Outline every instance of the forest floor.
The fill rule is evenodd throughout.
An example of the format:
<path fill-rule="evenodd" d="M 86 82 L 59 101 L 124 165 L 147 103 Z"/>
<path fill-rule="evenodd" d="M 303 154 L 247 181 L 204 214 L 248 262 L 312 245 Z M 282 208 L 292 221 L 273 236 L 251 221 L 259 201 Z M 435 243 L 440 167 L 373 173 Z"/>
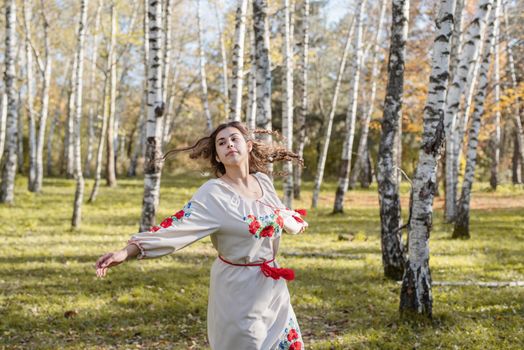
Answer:
<path fill-rule="evenodd" d="M 0 208 L 0 349 L 206 349 L 206 309 L 210 267 L 216 256 L 208 238 L 198 242 L 176 254 L 154 260 L 130 262 L 111 270 L 105 279 L 96 279 L 94 263 L 101 254 L 121 248 L 137 227 L 141 209 L 143 183 L 141 179 L 120 179 L 117 188 L 101 188 L 96 203 L 83 205 L 82 228 L 73 232 L 70 228 L 75 181 L 59 179 L 45 179 L 43 194 L 28 193 L 26 179 L 18 178 L 16 190 L 16 205 Z M 380 231 L 376 188 L 351 191 L 346 195 L 345 214 L 332 216 L 331 211 L 336 184 L 329 181 L 323 189 L 318 210 L 310 210 L 307 217 L 310 227 L 304 235 L 285 236 L 280 248 L 279 264 L 295 269 L 297 279 L 288 285 L 307 349 L 524 349 L 524 287 L 433 286 L 433 319 L 427 322 L 401 320 L 398 312 L 400 285 L 384 278 L 381 264 Z M 430 239 L 430 264 L 434 282 L 457 281 L 524 281 L 524 188 L 504 185 L 496 192 L 489 192 L 487 184 L 479 184 L 474 188 L 471 217 L 471 240 L 450 240 L 452 226 L 444 223 L 442 216 L 442 198 L 436 198 L 433 230 Z M 192 175 L 163 178 L 159 219 L 181 208 L 205 179 Z M 312 183 L 305 181 L 303 199 L 295 203 L 294 208 L 309 208 Z M 407 216 L 408 184 L 403 189 L 403 217 Z M 87 198 L 93 182 L 88 180 L 86 190 Z"/>

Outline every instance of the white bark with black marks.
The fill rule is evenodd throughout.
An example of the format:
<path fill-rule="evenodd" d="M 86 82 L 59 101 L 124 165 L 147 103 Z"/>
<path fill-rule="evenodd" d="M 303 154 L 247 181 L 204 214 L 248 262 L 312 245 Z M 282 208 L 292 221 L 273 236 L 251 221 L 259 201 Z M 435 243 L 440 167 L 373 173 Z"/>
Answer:
<path fill-rule="evenodd" d="M 344 50 L 340 63 L 331 104 L 330 112 L 328 118 L 324 131 L 322 148 L 319 157 L 315 179 L 312 200 L 312 208 L 317 208 L 319 195 L 324 173 L 326 159 L 330 141 L 333 121 L 336 110 L 341 81 L 345 70 L 346 62 L 350 47 L 354 31 L 354 20 L 352 17 L 348 33 Z"/>
<path fill-rule="evenodd" d="M 147 100 L 148 114 L 146 130 L 146 149 L 144 169 L 144 191 L 142 213 L 140 223 L 140 232 L 148 230 L 155 222 L 156 214 L 159 201 L 162 164 L 159 160 L 162 155 L 161 145 L 162 139 L 162 122 L 164 114 L 165 104 L 162 98 L 163 96 L 161 83 L 162 81 L 162 60 L 163 42 L 162 7 L 160 2 L 156 0 L 149 0 L 148 7 L 149 26 L 148 27 L 149 35 L 148 88 Z"/>
<path fill-rule="evenodd" d="M 290 0 L 284 0 L 284 73 L 283 109 L 282 124 L 282 131 L 285 141 L 285 145 L 288 150 L 292 150 L 293 146 L 293 54 L 291 32 Z M 283 180 L 283 203 L 286 207 L 291 208 L 293 200 L 293 167 L 291 161 L 285 161 L 283 165 L 283 170 L 286 174 Z"/>
<path fill-rule="evenodd" d="M 41 97 L 40 117 L 39 119 L 36 144 L 35 177 L 34 185 L 32 188 L 34 192 L 41 192 L 43 179 L 43 156 L 45 137 L 49 106 L 49 97 L 51 80 L 52 62 L 52 58 L 50 50 L 49 23 L 43 5 L 43 3 L 40 12 L 43 22 L 43 29 L 45 58 L 43 64 L 37 55 L 37 59 L 39 63 L 40 71 L 43 77 Z"/>
<path fill-rule="evenodd" d="M 444 121 L 446 136 L 446 180 L 445 213 L 447 222 L 453 221 L 455 217 L 456 201 L 456 193 L 458 177 L 458 170 L 454 167 L 456 163 L 454 159 L 455 142 L 457 141 L 456 128 L 457 115 L 459 111 L 460 101 L 466 86 L 470 85 L 472 80 L 476 61 L 478 60 L 482 34 L 485 30 L 487 20 L 491 11 L 493 0 L 481 0 L 478 6 L 477 12 L 475 17 L 469 26 L 466 34 L 462 49 L 459 56 L 459 63 L 453 76 L 453 82 L 450 84 L 446 99 L 445 117 Z"/>
<path fill-rule="evenodd" d="M 256 74 L 257 76 L 256 53 L 256 47 L 254 30 L 252 27 L 249 31 L 250 47 L 250 71 L 249 76 L 248 95 L 248 99 L 246 111 L 246 122 L 248 129 L 253 130 L 256 126 L 256 109 L 257 111 L 256 98 L 257 94 L 256 89 L 257 81 Z"/>
<path fill-rule="evenodd" d="M 36 176 L 36 119 L 34 107 L 34 97 L 35 91 L 34 87 L 35 83 L 34 75 L 33 52 L 31 47 L 32 33 L 32 5 L 29 0 L 23 0 L 23 16 L 25 35 L 25 53 L 26 59 L 25 63 L 26 83 L 26 97 L 26 108 L 28 119 L 28 148 L 29 160 L 28 183 L 28 190 L 34 193 L 34 188 Z"/>
<path fill-rule="evenodd" d="M 500 162 L 501 144 L 501 124 L 500 99 L 501 95 L 500 90 L 500 60 L 499 53 L 500 31 L 500 15 L 495 18 L 496 23 L 494 36 L 495 36 L 493 47 L 494 53 L 494 65 L 493 67 L 494 79 L 493 83 L 494 87 L 494 97 L 495 119 L 494 123 L 495 127 L 492 140 L 492 159 L 491 168 L 490 185 L 492 190 L 496 190 L 499 182 L 499 175 L 498 170 Z"/>
<path fill-rule="evenodd" d="M 379 148 L 377 168 L 377 176 L 380 210 L 382 262 L 385 276 L 395 280 L 402 279 L 405 261 L 403 254 L 402 235 L 400 228 L 402 223 L 398 175 L 399 164 L 396 149 L 396 140 L 399 139 L 402 110 L 406 44 L 408 32 L 409 14 L 409 0 L 397 0 L 392 2 L 392 18 L 390 46 L 388 65 L 388 77 L 382 123 L 382 131 Z"/>
<path fill-rule="evenodd" d="M 272 126 L 271 100 L 272 90 L 271 64 L 269 54 L 270 44 L 268 16 L 268 5 L 267 0 L 253 0 L 253 22 L 255 39 L 256 75 L 256 127 L 262 129 L 271 130 Z M 260 139 L 270 143 L 272 139 L 271 134 L 262 134 Z M 272 171 L 272 164 L 269 164 L 269 170 Z"/>
<path fill-rule="evenodd" d="M 93 154 L 93 146 L 95 135 L 94 128 L 95 120 L 98 109 L 99 102 L 97 97 L 99 89 L 95 88 L 97 68 L 96 64 L 99 53 L 98 52 L 98 47 L 101 36 L 99 35 L 101 11 L 103 6 L 103 0 L 98 0 L 98 2 L 95 17 L 95 23 L 92 35 L 93 39 L 93 43 L 91 60 L 89 84 L 90 88 L 90 94 L 88 114 L 88 132 L 86 156 L 84 168 L 84 174 L 87 178 L 91 176 L 91 166 Z"/>
<path fill-rule="evenodd" d="M 111 6 L 111 33 L 109 53 L 110 61 L 109 71 L 105 73 L 110 75 L 110 86 L 109 109 L 108 119 L 106 156 L 107 160 L 106 173 L 106 184 L 110 187 L 114 187 L 117 185 L 116 174 L 115 149 L 115 119 L 116 97 L 116 86 L 117 76 L 116 67 L 117 63 L 115 58 L 117 27 L 117 14 L 114 2 Z"/>
<path fill-rule="evenodd" d="M 0 163 L 1 161 L 3 156 L 5 144 L 6 131 L 7 111 L 7 106 L 8 102 L 7 95 L 5 92 L 3 92 L 0 101 Z"/>
<path fill-rule="evenodd" d="M 229 120 L 230 105 L 229 98 L 228 68 L 226 48 L 222 22 L 221 16 L 219 15 L 219 11 L 217 3 L 220 3 L 215 1 L 215 12 L 217 20 L 218 31 L 219 33 L 220 51 L 222 63 L 222 86 L 223 92 L 224 108 L 225 120 Z M 169 104 L 169 109 L 171 109 L 171 104 Z"/>
<path fill-rule="evenodd" d="M 74 132 L 74 174 L 76 182 L 74 205 L 72 220 L 72 227 L 76 228 L 80 226 L 82 218 L 82 206 L 84 190 L 84 180 L 82 171 L 81 154 L 81 130 L 83 86 L 83 70 L 85 37 L 87 21 L 87 16 L 88 0 L 81 0 L 80 11 L 80 20 L 78 30 L 77 52 L 76 53 L 78 62 L 75 73 L 75 79 L 76 85 L 75 89 Z"/>
<path fill-rule="evenodd" d="M 10 204 L 14 203 L 14 192 L 15 180 L 18 162 L 17 155 L 18 136 L 18 114 L 16 89 L 15 50 L 17 40 L 16 27 L 16 0 L 5 0 L 6 29 L 5 36 L 5 66 L 4 81 L 7 98 L 6 135 L 6 143 L 5 160 L 2 172 L 2 181 L 0 191 L 0 203 L 5 203 Z"/>
<path fill-rule="evenodd" d="M 484 104 L 489 82 L 489 74 L 490 58 L 494 48 L 495 40 L 495 34 L 497 31 L 498 22 L 496 19 L 499 15 L 500 8 L 499 4 L 501 0 L 495 0 L 493 12 L 490 17 L 490 22 L 487 35 L 484 44 L 482 56 L 482 61 L 479 70 L 479 79 L 474 101 L 474 108 L 470 127 L 468 133 L 468 144 L 467 151 L 466 166 L 460 199 L 457 210 L 457 216 L 455 222 L 452 238 L 470 238 L 469 225 L 471 191 L 474 180 L 474 174 L 476 165 L 478 140 L 482 119 L 484 112 Z"/>
<path fill-rule="evenodd" d="M 305 144 L 306 142 L 306 120 L 308 109 L 308 86 L 309 44 L 309 0 L 303 0 L 300 7 L 298 27 L 298 32 L 300 35 L 297 45 L 300 52 L 300 57 L 298 67 L 298 74 L 297 85 L 298 95 L 300 98 L 300 103 L 297 109 L 297 126 L 298 132 L 296 152 L 300 158 L 303 158 Z M 300 166 L 296 166 L 294 170 L 294 199 L 300 199 L 301 195 L 301 189 L 302 169 Z"/>
<path fill-rule="evenodd" d="M 361 0 L 358 4 L 356 23 L 356 34 L 354 47 L 356 51 L 356 55 L 354 59 L 354 65 L 352 71 L 352 83 L 350 99 L 350 103 L 347 111 L 346 120 L 345 140 L 344 140 L 339 173 L 338 186 L 336 191 L 334 204 L 333 213 L 342 213 L 344 208 L 344 200 L 349 184 L 349 176 L 351 168 L 352 152 L 355 132 L 358 98 L 359 85 L 363 51 L 362 39 L 363 25 L 363 19 L 366 0 Z"/>
<path fill-rule="evenodd" d="M 410 209 L 410 220 L 408 224 L 408 259 L 406 263 L 402 284 L 400 302 L 400 310 L 402 314 L 420 314 L 428 317 L 432 316 L 432 305 L 431 274 L 429 264 L 429 239 L 432 225 L 433 203 L 436 184 L 436 172 L 440 149 L 445 139 L 444 120 L 444 112 L 449 73 L 450 40 L 453 30 L 454 0 L 442 0 L 436 21 L 436 35 L 432 49 L 431 70 L 426 104 L 424 109 L 422 143 L 419 153 L 419 158 L 413 181 Z"/>
<path fill-rule="evenodd" d="M 199 66 L 200 71 L 201 93 L 201 98 L 203 106 L 205 119 L 207 124 L 207 132 L 211 134 L 213 127 L 212 118 L 209 107 L 208 92 L 206 72 L 205 65 L 206 64 L 205 53 L 203 43 L 203 32 L 201 20 L 200 7 L 200 0 L 197 0 L 197 9 L 196 14 L 198 34 L 198 44 Z"/>
<path fill-rule="evenodd" d="M 239 0 L 235 20 L 235 42 L 232 54 L 232 75 L 230 113 L 230 119 L 233 120 L 240 121 L 241 119 L 243 83 L 244 48 L 246 25 L 246 17 L 248 2 L 248 0 Z"/>

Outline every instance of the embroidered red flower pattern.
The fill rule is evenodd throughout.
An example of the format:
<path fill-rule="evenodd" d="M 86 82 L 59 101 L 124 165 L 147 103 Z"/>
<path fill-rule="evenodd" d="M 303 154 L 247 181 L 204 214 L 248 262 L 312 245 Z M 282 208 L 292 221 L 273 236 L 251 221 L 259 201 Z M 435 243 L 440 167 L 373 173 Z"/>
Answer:
<path fill-rule="evenodd" d="M 298 339 L 299 337 L 299 336 L 296 330 L 295 329 L 291 329 L 288 334 L 287 337 L 288 341 L 293 341 L 294 339 Z"/>
<path fill-rule="evenodd" d="M 254 235 L 258 230 L 261 226 L 260 222 L 259 221 L 255 219 L 254 222 L 253 220 L 249 226 L 249 232 Z"/>
<path fill-rule="evenodd" d="M 162 223 L 160 225 L 161 227 L 166 228 L 172 225 L 173 221 L 174 220 L 170 217 L 169 217 L 162 221 Z"/>
<path fill-rule="evenodd" d="M 284 225 L 284 221 L 282 217 L 283 216 L 278 215 L 275 221 L 282 229 Z"/>
<path fill-rule="evenodd" d="M 154 232 L 158 231 L 161 227 L 159 226 L 154 226 L 150 228 L 150 232 Z"/>
<path fill-rule="evenodd" d="M 271 225 L 267 225 L 269 226 L 264 227 L 260 234 L 261 237 L 272 237 L 274 232 L 274 227 Z"/>
<path fill-rule="evenodd" d="M 291 344 L 289 348 L 289 350 L 301 350 L 302 348 L 302 343 L 299 341 L 296 342 Z"/>
<path fill-rule="evenodd" d="M 178 211 L 178 212 L 174 214 L 175 217 L 180 220 L 184 215 L 185 214 L 184 210 L 182 210 Z"/>

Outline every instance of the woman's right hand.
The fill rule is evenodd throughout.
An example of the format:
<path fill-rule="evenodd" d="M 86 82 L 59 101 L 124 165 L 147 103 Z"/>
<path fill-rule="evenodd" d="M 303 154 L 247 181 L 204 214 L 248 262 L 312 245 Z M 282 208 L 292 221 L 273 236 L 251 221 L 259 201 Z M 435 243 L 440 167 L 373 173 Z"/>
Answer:
<path fill-rule="evenodd" d="M 99 258 L 96 263 L 96 271 L 97 277 L 105 277 L 109 268 L 120 264 L 126 260 L 128 256 L 127 250 L 119 250 L 119 251 L 107 253 Z"/>

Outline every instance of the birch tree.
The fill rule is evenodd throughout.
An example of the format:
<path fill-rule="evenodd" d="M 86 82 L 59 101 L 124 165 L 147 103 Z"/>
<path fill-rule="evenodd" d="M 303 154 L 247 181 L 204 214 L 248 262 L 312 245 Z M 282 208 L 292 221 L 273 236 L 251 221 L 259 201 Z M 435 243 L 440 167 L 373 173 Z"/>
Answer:
<path fill-rule="evenodd" d="M 228 70 L 227 56 L 226 49 L 221 16 L 220 17 L 217 2 L 215 2 L 215 14 L 216 14 L 218 30 L 220 46 L 220 51 L 222 63 L 222 83 L 224 103 L 224 107 L 225 119 L 228 120 L 230 119 L 229 114 L 230 110 L 229 93 Z M 247 7 L 247 0 L 246 2 L 246 9 Z"/>
<path fill-rule="evenodd" d="M 78 55 L 74 54 L 72 71 L 71 72 L 70 87 L 68 99 L 67 114 L 67 126 L 65 131 L 64 140 L 64 152 L 66 177 L 71 179 L 74 175 L 74 112 L 75 108 L 74 104 L 76 99 L 75 95 L 76 93 L 75 88 L 76 90 L 77 85 L 75 81 L 77 68 L 78 64 Z M 75 32 L 79 33 L 78 23 L 80 23 L 80 19 L 77 23 L 77 26 Z"/>
<path fill-rule="evenodd" d="M 354 62 L 350 103 L 346 117 L 346 130 L 342 153 L 337 190 L 335 196 L 333 213 L 343 213 L 345 193 L 347 192 L 349 182 L 349 175 L 351 168 L 352 152 L 355 130 L 358 100 L 358 96 L 363 49 L 362 44 L 363 19 L 366 0 L 361 0 L 358 4 L 356 23 L 356 32 L 355 44 L 356 56 Z"/>
<path fill-rule="evenodd" d="M 0 106 L 0 161 L 1 163 L 3 157 L 5 144 L 6 132 L 7 112 L 7 108 L 8 100 L 7 95 L 4 91 L 1 95 Z"/>
<path fill-rule="evenodd" d="M 52 58 L 50 50 L 49 25 L 44 6 L 43 1 L 41 3 L 40 13 L 43 23 L 44 49 L 44 61 L 43 63 L 39 56 L 36 56 L 39 69 L 43 79 L 41 94 L 41 99 L 40 114 L 37 133 L 35 163 L 35 182 L 31 186 L 30 190 L 37 192 L 41 192 L 43 179 L 43 153 L 49 106 L 49 96 L 51 80 L 52 64 Z"/>
<path fill-rule="evenodd" d="M 298 29 L 301 38 L 296 42 L 300 52 L 300 57 L 298 67 L 298 74 L 297 85 L 298 95 L 300 98 L 300 103 L 297 110 L 297 127 L 298 131 L 297 146 L 296 152 L 300 158 L 303 158 L 306 139 L 306 119 L 308 108 L 308 66 L 309 62 L 308 58 L 309 52 L 309 0 L 304 0 L 301 2 Z M 302 170 L 301 166 L 296 166 L 294 174 L 294 199 L 300 199 L 301 186 Z"/>
<path fill-rule="evenodd" d="M 456 190 L 458 178 L 458 171 L 455 167 L 454 152 L 454 142 L 457 140 L 455 135 L 457 114 L 459 110 L 461 97 L 464 91 L 464 87 L 469 83 L 470 85 L 474 74 L 475 63 L 478 59 L 480 43 L 480 38 L 484 30 L 492 6 L 493 0 L 481 0 L 478 6 L 476 16 L 469 26 L 459 60 L 459 64 L 453 78 L 453 82 L 449 87 L 449 91 L 446 97 L 445 122 L 446 142 L 446 216 L 447 221 L 453 221 L 455 216 L 456 200 Z"/>
<path fill-rule="evenodd" d="M 34 74 L 33 53 L 31 45 L 32 37 L 31 30 L 32 32 L 32 5 L 29 0 L 23 0 L 23 17 L 25 33 L 25 47 L 26 65 L 25 69 L 26 77 L 26 94 L 27 98 L 26 103 L 26 107 L 28 118 L 28 146 L 29 161 L 28 184 L 28 188 L 31 192 L 34 187 L 36 175 L 36 123 L 34 105 L 34 87 L 35 83 Z"/>
<path fill-rule="evenodd" d="M 400 304 L 400 310 L 402 314 L 411 313 L 432 317 L 432 302 L 431 275 L 429 265 L 429 240 L 432 218 L 432 209 L 436 180 L 436 171 L 439 153 L 440 149 L 445 137 L 444 122 L 444 111 L 449 72 L 450 39 L 453 29 L 454 0 L 442 0 L 436 21 L 436 35 L 432 51 L 431 70 L 426 105 L 424 109 L 422 143 L 419 153 L 419 158 L 413 181 L 410 208 L 410 220 L 408 226 L 408 259 L 406 263 L 401 289 Z"/>
<path fill-rule="evenodd" d="M 256 100 L 257 92 L 256 94 L 257 76 L 256 51 L 255 35 L 254 32 L 253 27 L 249 30 L 250 48 L 250 71 L 249 76 L 248 97 L 248 101 L 246 111 L 246 123 L 249 129 L 251 130 L 255 129 L 256 125 L 256 113 L 257 107 Z"/>
<path fill-rule="evenodd" d="M 478 140 L 484 108 L 485 99 L 489 82 L 488 76 L 490 63 L 490 57 L 493 51 L 495 42 L 495 35 L 498 31 L 497 27 L 498 23 L 497 19 L 499 15 L 500 8 L 499 4 L 501 0 L 496 0 L 494 4 L 494 13 L 491 14 L 488 30 L 484 44 L 482 56 L 482 61 L 479 71 L 479 79 L 477 89 L 475 95 L 474 107 L 471 124 L 468 133 L 468 141 L 466 167 L 463 181 L 461 194 L 457 211 L 457 215 L 452 236 L 454 238 L 470 238 L 469 227 L 470 202 L 471 196 L 471 190 L 474 179 L 474 175 L 476 163 Z"/>
<path fill-rule="evenodd" d="M 354 30 L 354 23 L 352 18 L 350 24 L 342 57 L 340 63 L 331 104 L 331 107 L 326 126 L 324 130 L 323 141 L 316 172 L 312 200 L 312 208 L 317 208 L 319 195 L 324 173 L 325 164 L 331 136 L 333 121 L 336 110 L 341 81 L 345 70 L 347 57 L 348 55 Z"/>
<path fill-rule="evenodd" d="M 95 16 L 95 23 L 92 36 L 93 43 L 92 48 L 89 84 L 90 88 L 90 94 L 88 114 L 88 132 L 86 156 L 84 168 L 85 176 L 90 178 L 91 174 L 91 167 L 93 152 L 93 144 L 95 136 L 94 129 L 95 119 L 98 113 L 98 99 L 97 101 L 98 89 L 94 87 L 96 83 L 97 63 L 97 59 L 99 55 L 98 50 L 98 46 L 100 41 L 100 37 L 99 33 L 100 29 L 100 24 L 101 12 L 103 5 L 103 0 L 98 0 Z"/>
<path fill-rule="evenodd" d="M 493 48 L 494 54 L 494 65 L 493 69 L 494 77 L 494 90 L 495 128 L 492 143 L 493 148 L 491 168 L 490 185 L 493 190 L 496 190 L 499 182 L 499 177 L 498 170 L 500 162 L 501 132 L 500 91 L 500 60 L 499 53 L 500 31 L 500 19 L 498 15 L 495 19 L 495 28 Z"/>
<path fill-rule="evenodd" d="M 253 0 L 253 24 L 255 39 L 256 73 L 256 127 L 260 129 L 271 130 L 272 126 L 271 96 L 272 90 L 271 63 L 269 53 L 270 46 L 269 27 L 267 14 L 268 8 L 267 0 Z M 272 139 L 271 134 L 265 134 L 260 137 L 263 141 L 270 143 Z M 272 164 L 269 164 L 268 170 L 272 171 Z"/>
<path fill-rule="evenodd" d="M 84 190 L 84 181 L 81 163 L 81 131 L 82 109 L 83 70 L 83 63 L 85 35 L 87 22 L 87 14 L 88 0 L 82 0 L 80 7 L 80 20 L 78 30 L 77 53 L 77 65 L 75 75 L 76 86 L 75 90 L 74 143 L 74 162 L 76 186 L 75 193 L 73 217 L 72 218 L 72 227 L 75 228 L 79 227 L 81 223 L 81 212 Z"/>
<path fill-rule="evenodd" d="M 382 259 L 385 277 L 397 280 L 402 279 L 405 261 L 404 262 L 401 228 L 401 211 L 399 187 L 399 183 L 397 174 L 399 166 L 395 143 L 399 136 L 399 126 L 402 116 L 402 106 L 406 44 L 408 32 L 409 12 L 409 0 L 397 0 L 392 2 L 392 17 L 390 47 L 388 66 L 388 77 L 382 123 L 382 131 L 378 155 L 377 176 L 380 210 Z"/>
<path fill-rule="evenodd" d="M 111 2 L 111 31 L 110 46 L 109 50 L 111 59 L 109 68 L 109 71 L 105 73 L 110 75 L 109 110 L 107 132 L 107 139 L 106 156 L 107 160 L 106 171 L 106 184 L 110 187 L 115 187 L 117 184 L 116 178 L 115 145 L 114 141 L 115 135 L 115 120 L 116 98 L 116 86 L 117 78 L 115 54 L 116 46 L 117 24 L 117 16 L 115 4 Z"/>
<path fill-rule="evenodd" d="M 207 125 L 207 132 L 211 133 L 213 128 L 212 119 L 209 107 L 207 81 L 205 65 L 206 64 L 205 55 L 203 44 L 203 33 L 201 21 L 200 6 L 200 0 L 197 0 L 197 11 L 196 11 L 198 35 L 198 46 L 199 64 L 201 87 L 201 96 L 204 112 L 205 117 Z"/>
<path fill-rule="evenodd" d="M 246 25 L 246 17 L 248 2 L 248 0 L 239 0 L 235 20 L 235 42 L 232 54 L 232 72 L 231 99 L 230 109 L 231 107 L 230 119 L 232 120 L 241 121 L 242 91 L 243 93 L 243 80 L 244 52 L 244 48 Z"/>
<path fill-rule="evenodd" d="M 140 223 L 140 231 L 145 231 L 154 225 L 159 200 L 162 163 L 157 160 L 162 156 L 161 144 L 163 119 L 165 104 L 162 99 L 163 95 L 161 88 L 162 76 L 162 64 L 163 38 L 162 7 L 160 2 L 156 0 L 149 0 L 148 5 L 148 9 L 149 25 L 148 29 L 149 41 L 148 82 L 147 107 L 148 107 L 147 130 L 146 136 L 147 140 L 144 169 L 144 191 L 142 213 Z"/>
<path fill-rule="evenodd" d="M 380 69 L 379 62 L 379 46 L 386 9 L 387 0 L 381 0 L 379 19 L 374 39 L 372 57 L 371 82 L 370 95 L 368 101 L 368 107 L 363 118 L 362 123 L 361 134 L 357 151 L 357 158 L 353 169 L 351 173 L 351 178 L 348 187 L 353 188 L 356 182 L 362 168 L 364 167 L 367 173 L 370 170 L 367 165 L 369 161 L 368 140 L 369 126 L 374 109 L 374 103 L 376 96 L 377 81 L 379 80 Z M 405 25 L 407 31 L 407 18 L 406 16 L 405 21 L 401 20 L 401 24 Z M 399 72 L 403 71 L 403 63 L 402 66 L 398 66 Z M 401 44 L 404 45 L 405 37 Z"/>
<path fill-rule="evenodd" d="M 285 66 L 283 99 L 284 103 L 283 107 L 282 126 L 282 131 L 285 141 L 286 148 L 290 150 L 293 148 L 293 61 L 293 55 L 291 37 L 290 0 L 284 0 L 284 64 Z M 283 191 L 284 193 L 283 202 L 285 206 L 290 208 L 292 207 L 293 193 L 293 167 L 291 161 L 285 161 L 283 165 L 283 169 L 286 174 L 283 183 Z"/>
<path fill-rule="evenodd" d="M 5 160 L 2 173 L 2 182 L 0 190 L 0 203 L 6 203 L 10 204 L 14 203 L 14 190 L 17 167 L 17 163 L 18 125 L 17 100 L 15 82 L 16 77 L 15 62 L 15 51 L 17 39 L 16 32 L 16 4 L 15 0 L 5 0 L 5 22 L 6 26 L 5 39 L 5 63 L 4 84 L 7 96 L 6 138 L 6 145 Z"/>
<path fill-rule="evenodd" d="M 518 89 L 518 84 L 516 75 L 515 62 L 511 42 L 512 41 L 509 33 L 508 16 L 507 10 L 505 1 L 502 6 L 504 25 L 504 33 L 506 44 L 507 68 L 508 66 L 510 78 L 511 86 L 515 91 Z M 516 102 L 514 105 L 515 111 L 514 109 L 513 119 L 515 126 L 515 145 L 518 155 L 517 157 L 520 157 L 520 164 L 524 166 L 524 133 L 520 113 L 520 99 L 518 95 L 516 97 Z M 520 176 L 524 176 L 522 172 Z"/>

